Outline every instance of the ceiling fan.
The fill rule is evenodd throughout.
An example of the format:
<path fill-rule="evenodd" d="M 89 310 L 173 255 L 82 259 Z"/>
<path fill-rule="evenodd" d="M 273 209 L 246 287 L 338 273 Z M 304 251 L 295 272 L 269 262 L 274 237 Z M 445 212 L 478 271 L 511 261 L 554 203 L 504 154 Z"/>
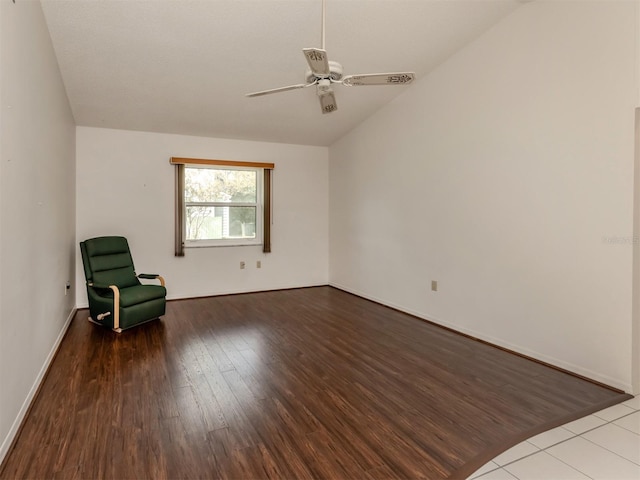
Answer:
<path fill-rule="evenodd" d="M 411 72 L 380 73 L 351 75 L 343 76 L 343 67 L 337 62 L 328 60 L 325 48 L 325 0 L 322 0 L 322 48 L 304 48 L 303 52 L 309 68 L 305 74 L 306 83 L 293 85 L 246 94 L 247 97 L 253 97 L 316 86 L 316 92 L 320 102 L 321 108 L 323 114 L 334 112 L 338 109 L 333 90 L 331 85 L 338 84 L 346 86 L 393 85 L 405 85 L 411 83 L 415 78 L 415 73 Z"/>

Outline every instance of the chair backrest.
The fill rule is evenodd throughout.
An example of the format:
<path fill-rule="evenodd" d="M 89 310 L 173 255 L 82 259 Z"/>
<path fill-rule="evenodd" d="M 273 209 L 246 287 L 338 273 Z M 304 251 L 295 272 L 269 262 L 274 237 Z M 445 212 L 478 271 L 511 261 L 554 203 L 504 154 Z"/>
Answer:
<path fill-rule="evenodd" d="M 89 239 L 84 241 L 80 245 L 86 280 L 101 285 L 114 285 L 120 288 L 124 288 L 141 284 L 136 276 L 133 262 L 126 237 L 117 236 L 108 236 Z"/>

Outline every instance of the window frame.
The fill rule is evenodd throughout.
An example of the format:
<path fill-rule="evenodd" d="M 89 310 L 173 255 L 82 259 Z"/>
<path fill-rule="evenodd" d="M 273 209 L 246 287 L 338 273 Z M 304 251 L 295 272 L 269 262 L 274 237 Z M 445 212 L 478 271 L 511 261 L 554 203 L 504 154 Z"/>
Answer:
<path fill-rule="evenodd" d="M 271 253 L 272 199 L 273 186 L 272 188 L 274 163 L 237 161 L 233 160 L 217 160 L 175 157 L 170 157 L 170 164 L 175 165 L 175 256 L 182 258 L 185 254 L 185 248 L 194 248 L 228 246 L 249 246 L 262 245 L 264 253 Z M 200 242 L 198 245 L 186 245 L 186 226 L 185 171 L 187 167 L 210 166 L 214 169 L 224 167 L 231 167 L 231 169 L 257 169 L 257 184 L 261 189 L 261 193 L 257 192 L 256 204 L 261 206 L 256 212 L 256 240 L 249 243 L 245 242 L 240 243 L 233 239 L 194 241 L 188 243 Z"/>
<path fill-rule="evenodd" d="M 215 165 L 185 164 L 185 175 L 183 193 L 186 197 L 186 169 L 208 169 L 215 170 L 248 171 L 255 172 L 256 180 L 256 203 L 238 202 L 188 202 L 185 196 L 184 201 L 183 223 L 184 233 L 184 248 L 191 248 L 244 246 L 263 245 L 263 219 L 264 215 L 263 211 L 264 207 L 263 202 L 263 168 L 254 167 Z M 255 234 L 255 238 L 192 239 L 188 239 L 186 234 L 187 222 L 187 218 L 186 211 L 189 206 L 204 207 L 255 207 L 256 211 Z"/>

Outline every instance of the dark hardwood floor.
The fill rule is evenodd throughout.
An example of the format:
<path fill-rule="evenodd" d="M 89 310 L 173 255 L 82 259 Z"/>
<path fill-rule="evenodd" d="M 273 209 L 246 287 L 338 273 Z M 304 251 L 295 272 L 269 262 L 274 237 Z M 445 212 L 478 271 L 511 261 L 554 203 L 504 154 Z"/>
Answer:
<path fill-rule="evenodd" d="M 464 478 L 496 454 L 532 435 L 630 397 L 459 335 L 331 287 L 312 288 L 168 302 L 167 316 L 119 335 L 86 322 L 87 310 L 77 312 L 0 474 L 0 478 L 88 478 L 111 479 L 143 478 L 306 479 Z"/>

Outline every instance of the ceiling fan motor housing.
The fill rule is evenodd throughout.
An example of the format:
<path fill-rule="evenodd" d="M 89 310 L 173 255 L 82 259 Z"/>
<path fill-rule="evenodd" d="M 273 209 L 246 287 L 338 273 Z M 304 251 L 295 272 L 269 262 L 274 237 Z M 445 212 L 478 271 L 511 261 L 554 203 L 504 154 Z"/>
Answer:
<path fill-rule="evenodd" d="M 332 61 L 328 61 L 330 74 L 322 77 L 315 74 L 308 68 L 305 73 L 305 78 L 307 83 L 311 83 L 318 79 L 328 79 L 332 82 L 337 82 L 341 80 L 343 76 L 343 69 L 341 64 L 337 62 Z"/>

